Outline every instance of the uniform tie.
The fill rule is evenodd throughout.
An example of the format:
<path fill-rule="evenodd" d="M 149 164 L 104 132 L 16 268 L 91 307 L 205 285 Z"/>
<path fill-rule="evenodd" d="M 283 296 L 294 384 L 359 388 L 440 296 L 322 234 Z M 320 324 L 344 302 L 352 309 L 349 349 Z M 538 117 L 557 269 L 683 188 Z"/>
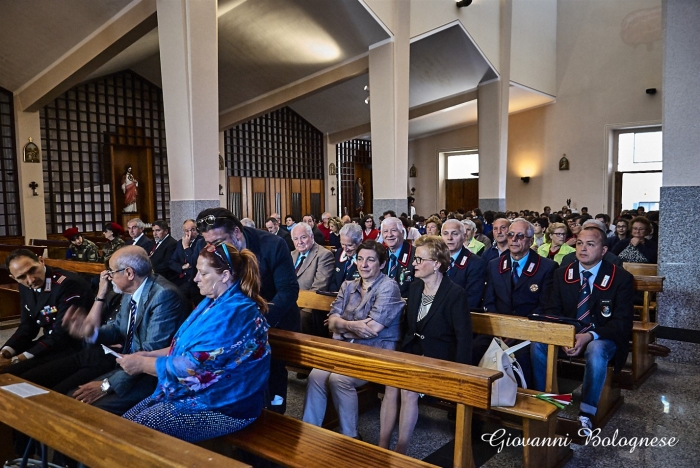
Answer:
<path fill-rule="evenodd" d="M 518 273 L 519 263 L 518 261 L 515 261 L 512 266 L 512 278 L 513 284 L 517 284 L 518 281 L 520 276 Z"/>
<path fill-rule="evenodd" d="M 590 271 L 583 271 L 582 275 L 583 277 L 581 288 L 579 294 L 577 310 L 577 318 L 583 325 L 583 329 L 578 333 L 583 333 L 591 327 L 590 312 L 589 302 L 590 294 L 589 278 L 593 275 Z"/>
<path fill-rule="evenodd" d="M 133 339 L 133 335 L 135 326 L 135 320 L 136 316 L 137 306 L 136 302 L 132 298 L 129 305 L 130 309 L 129 323 L 128 327 L 126 340 L 124 348 L 124 353 L 127 354 L 131 352 L 131 348 Z"/>
<path fill-rule="evenodd" d="M 396 255 L 392 253 L 390 256 L 389 267 L 389 271 L 388 276 L 393 278 L 394 275 L 396 270 L 397 264 L 397 259 Z"/>

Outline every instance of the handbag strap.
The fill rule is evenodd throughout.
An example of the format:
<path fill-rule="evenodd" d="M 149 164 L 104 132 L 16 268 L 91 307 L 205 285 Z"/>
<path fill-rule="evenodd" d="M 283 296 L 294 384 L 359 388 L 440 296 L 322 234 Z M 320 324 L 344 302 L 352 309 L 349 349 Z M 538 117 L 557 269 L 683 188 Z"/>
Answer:
<path fill-rule="evenodd" d="M 520 343 L 509 348 L 504 350 L 504 354 L 505 353 L 509 355 L 512 354 L 521 349 L 531 344 L 531 341 L 527 340 Z"/>

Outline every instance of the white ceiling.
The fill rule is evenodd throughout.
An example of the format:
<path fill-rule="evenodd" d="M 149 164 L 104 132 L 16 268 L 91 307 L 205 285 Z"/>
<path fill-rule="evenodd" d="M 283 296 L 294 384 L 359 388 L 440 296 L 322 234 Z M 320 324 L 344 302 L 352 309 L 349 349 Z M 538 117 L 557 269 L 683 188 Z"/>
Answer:
<path fill-rule="evenodd" d="M 219 0 L 219 88 L 220 110 L 225 110 L 366 53 L 370 46 L 389 37 L 359 0 Z M 15 91 L 30 80 L 126 6 L 130 0 L 0 0 L 0 86 Z M 478 88 L 479 83 L 496 78 L 496 74 L 463 29 L 457 24 L 413 41 L 410 47 L 410 75 L 409 106 L 414 107 Z M 324 133 L 333 133 L 370 123 L 369 106 L 364 103 L 368 75 L 364 74 L 293 102 L 289 106 Z M 160 86 L 161 80 L 157 27 L 90 75 L 90 79 L 129 68 Z M 476 100 L 411 120 L 409 127 L 410 139 L 472 124 L 477 121 Z M 510 111 L 514 112 L 552 102 L 554 98 L 516 85 L 510 89 Z"/>

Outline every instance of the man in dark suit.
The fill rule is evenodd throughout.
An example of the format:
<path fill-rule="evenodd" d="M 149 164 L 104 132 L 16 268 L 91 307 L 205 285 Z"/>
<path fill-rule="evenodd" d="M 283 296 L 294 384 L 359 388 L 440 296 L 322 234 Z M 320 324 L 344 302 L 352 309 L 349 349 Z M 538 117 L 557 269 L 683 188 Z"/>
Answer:
<path fill-rule="evenodd" d="M 455 283 L 467 291 L 469 310 L 483 310 L 478 308 L 481 303 L 486 275 L 486 263 L 477 255 L 468 250 L 464 245 L 466 238 L 466 229 L 463 223 L 455 219 L 448 219 L 442 226 L 441 236 L 447 245 L 451 256 L 451 264 L 446 274 Z"/>
<path fill-rule="evenodd" d="M 566 356 L 585 356 L 586 364 L 581 399 L 579 420 L 584 430 L 593 430 L 591 419 L 595 416 L 607 373 L 608 362 L 614 359 L 615 372 L 619 372 L 624 364 L 628 354 L 633 322 L 633 303 L 634 295 L 633 276 L 623 269 L 604 260 L 607 240 L 604 230 L 594 226 L 586 226 L 577 236 L 576 251 L 577 261 L 557 269 L 554 275 L 553 287 L 544 314 L 559 315 L 579 320 L 574 348 L 562 348 Z M 547 344 L 533 343 L 531 348 L 534 371 L 534 388 L 543 392 L 546 378 Z"/>
<path fill-rule="evenodd" d="M 26 249 L 16 249 L 9 254 L 5 263 L 13 279 L 19 283 L 21 314 L 21 324 L 0 351 L 0 371 L 20 376 L 25 372 L 44 363 L 78 352 L 80 348 L 80 342 L 71 338 L 62 324 L 63 317 L 70 310 L 87 311 L 91 305 L 93 300 L 89 285 L 76 274 L 51 267 L 45 266 L 43 259 Z M 35 339 L 42 329 L 44 335 Z"/>
<path fill-rule="evenodd" d="M 152 266 L 154 272 L 162 276 L 172 282 L 177 278 L 177 274 L 169 268 L 169 263 L 177 247 L 178 242 L 170 236 L 168 223 L 163 220 L 157 220 L 153 222 L 153 232 L 155 244 L 152 248 L 149 254 Z"/>
<path fill-rule="evenodd" d="M 409 241 L 405 240 L 405 230 L 400 219 L 395 217 L 385 217 L 381 224 L 381 233 L 383 242 L 388 249 L 389 258 L 382 272 L 388 276 L 396 280 L 399 285 L 402 297 L 407 298 L 410 286 L 414 279 L 414 268 L 413 264 L 414 250 L 413 246 Z"/>
<path fill-rule="evenodd" d="M 335 254 L 335 264 L 330 283 L 328 287 L 328 291 L 333 292 L 338 292 L 344 281 L 351 280 L 359 278 L 359 273 L 357 269 L 356 256 L 357 250 L 362 241 L 362 228 L 356 224 L 345 224 L 339 232 L 341 247 Z"/>
<path fill-rule="evenodd" d="M 128 232 L 132 240 L 128 245 L 135 245 L 143 248 L 147 252 L 145 253 L 150 253 L 155 243 L 144 234 L 145 223 L 139 218 L 135 218 L 128 221 L 127 226 Z"/>
<path fill-rule="evenodd" d="M 619 257 L 608 250 L 604 255 L 602 259 L 617 266 L 622 268 L 624 263 Z M 589 219 L 583 223 L 582 229 L 584 229 L 589 226 L 593 226 L 607 233 L 606 225 L 600 221 L 596 220 Z M 564 256 L 560 265 L 564 266 L 568 265 L 576 260 L 576 252 L 572 252 Z"/>
<path fill-rule="evenodd" d="M 310 226 L 314 235 L 314 241 L 318 244 L 322 246 L 326 246 L 326 241 L 324 236 L 322 232 L 318 228 L 316 224 L 315 219 L 312 215 L 308 214 L 302 217 L 302 221 Z"/>
<path fill-rule="evenodd" d="M 223 242 L 229 243 L 240 250 L 247 248 L 255 254 L 258 260 L 261 280 L 260 295 L 270 303 L 266 319 L 271 327 L 298 332 L 301 326 L 297 304 L 299 287 L 290 253 L 286 244 L 282 239 L 267 232 L 242 226 L 239 220 L 226 208 L 212 208 L 200 212 L 197 218 L 197 227 L 207 243 L 213 244 Z M 270 400 L 280 401 L 275 396 L 281 397 L 282 404 L 268 405 L 272 410 L 283 413 L 286 409 L 287 375 L 284 361 L 272 358 L 269 384 Z"/>
<path fill-rule="evenodd" d="M 484 294 L 483 311 L 524 317 L 533 313 L 541 313 L 546 303 L 547 295 L 551 287 L 553 274 L 557 265 L 554 261 L 541 257 L 531 249 L 534 235 L 534 225 L 522 218 L 517 218 L 510 225 L 507 234 L 509 252 L 490 262 L 487 267 L 487 282 Z M 530 350 L 526 347 L 514 353 L 521 366 L 527 383 L 531 380 Z M 480 360 L 492 339 L 482 335 L 474 340 L 474 358 Z M 517 344 L 513 341 L 506 340 L 509 345 Z M 496 229 L 496 222 L 494 222 L 494 233 Z"/>
<path fill-rule="evenodd" d="M 493 244 L 481 254 L 482 259 L 486 262 L 487 266 L 491 260 L 498 258 L 508 250 L 508 241 L 507 234 L 509 230 L 511 222 L 506 218 L 498 218 L 493 223 L 493 228 L 492 232 L 493 236 Z"/>
<path fill-rule="evenodd" d="M 291 238 L 290 233 L 287 229 L 280 229 L 280 224 L 278 219 L 274 217 L 271 217 L 266 220 L 266 227 L 269 232 L 274 235 L 281 237 L 287 244 L 291 252 L 295 249 L 294 243 Z"/>
<path fill-rule="evenodd" d="M 101 280 L 110 279 L 115 292 L 123 294 L 120 310 L 115 320 L 101 326 L 102 310 L 98 307 L 93 308 L 87 317 L 76 313 L 67 313 L 64 322 L 73 336 L 84 338 L 90 343 L 110 345 L 123 344 L 120 354 L 159 350 L 168 347 L 189 310 L 184 298 L 176 286 L 151 271 L 152 267 L 148 256 L 140 247 L 126 246 L 114 253 L 109 261 L 109 270 L 101 272 Z M 136 404 L 153 393 L 157 383 L 157 377 L 148 374 L 130 375 L 118 367 L 112 371 L 69 392 L 69 396 L 116 414 L 121 415 Z M 102 301 L 105 297 L 97 297 L 95 301 Z"/>
<path fill-rule="evenodd" d="M 195 220 L 189 219 L 183 223 L 183 237 L 178 243 L 169 263 L 170 269 L 176 273 L 175 283 L 187 298 L 196 306 L 203 298 L 196 283 L 194 281 L 197 272 L 196 265 L 199 253 L 206 244 L 202 236 L 197 232 Z"/>

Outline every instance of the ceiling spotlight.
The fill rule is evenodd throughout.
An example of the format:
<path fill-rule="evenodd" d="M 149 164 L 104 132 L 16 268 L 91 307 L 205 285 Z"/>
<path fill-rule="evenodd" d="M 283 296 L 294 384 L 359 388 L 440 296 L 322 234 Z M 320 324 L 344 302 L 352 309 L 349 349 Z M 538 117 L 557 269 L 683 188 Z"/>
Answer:
<path fill-rule="evenodd" d="M 367 96 L 364 101 L 366 105 L 367 104 L 368 105 L 370 101 L 370 96 Z"/>
<path fill-rule="evenodd" d="M 369 86 L 367 85 L 365 86 L 364 87 L 364 91 L 370 92 L 369 91 Z"/>
<path fill-rule="evenodd" d="M 456 5 L 458 8 L 467 7 L 472 4 L 472 0 L 456 0 Z"/>

